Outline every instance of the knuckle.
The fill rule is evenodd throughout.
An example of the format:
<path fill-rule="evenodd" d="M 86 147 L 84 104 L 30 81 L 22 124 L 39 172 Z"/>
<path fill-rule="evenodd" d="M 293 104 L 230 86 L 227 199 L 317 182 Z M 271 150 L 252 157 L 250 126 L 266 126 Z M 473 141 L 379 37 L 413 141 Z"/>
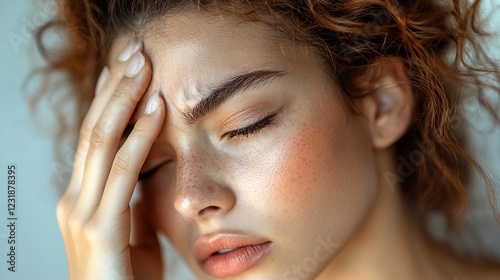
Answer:
<path fill-rule="evenodd" d="M 109 70 L 109 75 L 108 80 L 111 81 L 118 81 L 122 79 L 123 77 L 123 73 L 116 67 L 110 67 Z"/>
<path fill-rule="evenodd" d="M 91 219 L 81 228 L 81 232 L 84 238 L 84 239 L 88 240 L 95 241 L 100 237 L 102 237 L 102 233 L 103 233 L 101 225 L 93 219 Z"/>
<path fill-rule="evenodd" d="M 134 135 L 140 138 L 143 138 L 149 135 L 151 130 L 151 127 L 146 124 L 145 124 L 143 120 L 139 120 L 134 127 Z"/>
<path fill-rule="evenodd" d="M 117 230 L 116 226 L 109 226 L 110 223 L 105 220 L 100 218 L 96 216 L 91 217 L 81 229 L 81 233 L 82 239 L 86 241 L 85 243 L 90 245 L 94 245 L 100 247 L 104 244 L 109 245 L 116 237 L 116 230 Z"/>
<path fill-rule="evenodd" d="M 67 224 L 67 226 L 70 232 L 75 233 L 80 233 L 85 223 L 80 214 L 76 213 L 76 211 L 71 211 L 71 212 L 68 217 Z"/>
<path fill-rule="evenodd" d="M 135 108 L 135 105 L 138 100 L 135 100 L 131 94 L 129 93 L 133 90 L 131 90 L 131 86 L 127 84 L 120 84 L 116 89 L 113 94 L 112 99 L 116 102 L 118 103 L 126 109 L 131 110 Z"/>
<path fill-rule="evenodd" d="M 133 134 L 135 138 L 136 137 L 140 138 L 142 143 L 152 144 L 155 140 L 154 138 L 155 124 L 149 117 L 149 115 L 145 115 L 145 114 L 141 116 L 141 117 L 135 125 L 133 130 Z"/>
<path fill-rule="evenodd" d="M 56 210 L 56 218 L 59 225 L 65 225 L 68 215 L 68 208 L 66 205 L 66 203 L 64 203 L 60 201 L 60 202 L 57 203 Z"/>
<path fill-rule="evenodd" d="M 100 123 L 93 128 L 90 136 L 90 145 L 93 149 L 97 149 L 101 147 L 105 141 L 106 137 L 106 135 L 108 132 L 107 126 L 101 123 Z"/>
<path fill-rule="evenodd" d="M 63 223 L 67 218 L 69 210 L 69 203 L 67 197 L 63 196 L 58 202 L 56 206 L 56 217 L 59 223 Z"/>
<path fill-rule="evenodd" d="M 133 154 L 130 150 L 123 146 L 117 154 L 113 163 L 112 169 L 112 173 L 116 175 L 121 175 L 127 173 L 129 170 L 129 166 L 132 158 L 132 154 Z"/>
<path fill-rule="evenodd" d="M 79 134 L 79 138 L 82 140 L 87 140 L 90 136 L 92 129 L 92 128 L 89 123 L 89 121 L 86 117 L 83 122 L 80 129 Z"/>

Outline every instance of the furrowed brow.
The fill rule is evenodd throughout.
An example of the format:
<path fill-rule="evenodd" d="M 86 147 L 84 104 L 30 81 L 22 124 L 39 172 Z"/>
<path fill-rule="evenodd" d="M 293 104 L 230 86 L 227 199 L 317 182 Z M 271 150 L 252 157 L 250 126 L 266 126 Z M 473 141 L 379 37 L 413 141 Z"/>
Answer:
<path fill-rule="evenodd" d="M 258 70 L 231 78 L 225 82 L 211 90 L 206 97 L 205 97 L 197 104 L 192 108 L 183 113 L 183 116 L 187 124 L 194 124 L 199 119 L 215 109 L 230 98 L 250 88 L 255 88 L 266 84 L 279 77 L 283 76 L 286 73 L 282 71 L 262 70 Z"/>

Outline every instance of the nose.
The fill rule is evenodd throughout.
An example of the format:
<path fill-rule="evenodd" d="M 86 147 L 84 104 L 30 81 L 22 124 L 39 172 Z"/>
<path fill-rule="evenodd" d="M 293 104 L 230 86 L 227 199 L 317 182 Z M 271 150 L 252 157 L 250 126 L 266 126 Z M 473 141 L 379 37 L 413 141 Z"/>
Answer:
<path fill-rule="evenodd" d="M 189 155 L 187 154 L 178 157 L 176 169 L 176 179 L 177 193 L 174 202 L 175 209 L 183 216 L 188 219 L 195 221 L 205 220 L 210 218 L 223 216 L 233 208 L 236 201 L 235 193 L 227 184 L 223 182 L 222 170 L 217 167 L 216 160 L 205 154 L 196 154 L 191 151 Z"/>

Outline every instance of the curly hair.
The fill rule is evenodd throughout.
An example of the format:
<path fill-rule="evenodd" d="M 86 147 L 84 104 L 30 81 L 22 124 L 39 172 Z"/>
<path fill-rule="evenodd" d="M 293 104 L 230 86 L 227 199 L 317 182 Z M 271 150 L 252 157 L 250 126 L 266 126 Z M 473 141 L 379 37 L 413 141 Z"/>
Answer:
<path fill-rule="evenodd" d="M 484 179 L 491 193 L 493 188 L 487 173 L 466 149 L 462 126 L 458 127 L 452 121 L 461 118 L 457 109 L 463 97 L 474 97 L 490 112 L 496 123 L 500 123 L 500 116 L 487 98 L 487 92 L 500 93 L 500 71 L 481 44 L 489 34 L 483 29 L 479 13 L 481 1 L 453 0 L 441 1 L 433 0 L 251 0 L 176 1 L 170 0 L 67 0 L 61 1 L 57 17 L 40 28 L 37 34 L 38 47 L 50 63 L 44 74 L 62 71 L 68 75 L 71 88 L 68 93 L 78 99 L 79 109 L 76 113 L 80 122 L 93 98 L 97 78 L 106 61 L 113 39 L 122 34 L 130 33 L 139 34 L 156 20 L 174 11 L 192 9 L 201 12 L 220 12 L 233 14 L 245 20 L 263 22 L 293 41 L 307 43 L 316 49 L 324 62 L 325 69 L 338 86 L 348 101 L 363 97 L 375 90 L 371 82 L 376 78 L 381 57 L 401 59 L 415 96 L 414 116 L 409 130 L 395 145 L 397 158 L 401 164 L 411 162 L 411 168 L 398 168 L 398 174 L 385 174 L 400 183 L 408 204 L 422 214 L 433 209 L 443 213 L 453 225 L 459 221 L 467 202 L 466 186 L 469 170 L 475 169 Z M 69 44 L 58 52 L 49 52 L 42 42 L 43 34 L 49 29 L 62 27 Z M 496 202 L 490 192 L 490 202 L 495 209 Z"/>

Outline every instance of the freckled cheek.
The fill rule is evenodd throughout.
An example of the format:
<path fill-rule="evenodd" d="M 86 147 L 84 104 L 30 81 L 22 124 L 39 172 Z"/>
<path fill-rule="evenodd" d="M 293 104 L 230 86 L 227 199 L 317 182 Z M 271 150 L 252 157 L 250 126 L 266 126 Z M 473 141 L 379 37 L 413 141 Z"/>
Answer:
<path fill-rule="evenodd" d="M 359 135 L 358 131 L 339 121 L 318 123 L 314 126 L 308 125 L 297 126 L 294 130 L 296 135 L 290 135 L 279 149 L 275 149 L 274 162 L 269 164 L 268 169 L 273 171 L 273 181 L 268 184 L 273 207 L 279 210 L 274 213 L 284 213 L 281 219 L 302 224 L 306 221 L 310 225 L 324 222 L 325 215 L 329 215 L 331 220 L 351 215 L 353 211 L 357 211 L 355 205 L 359 203 L 366 204 L 361 195 L 368 184 L 359 171 L 368 168 L 363 159 L 368 154 L 367 145 L 360 140 L 363 136 Z"/>
<path fill-rule="evenodd" d="M 274 182 L 271 183 L 275 204 L 289 212 L 288 218 L 301 220 L 305 218 L 306 213 L 305 209 L 310 209 L 316 205 L 314 192 L 318 192 L 320 185 L 327 183 L 324 177 L 326 173 L 332 174 L 333 170 L 333 162 L 326 163 L 322 159 L 325 155 L 325 142 L 320 140 L 325 137 L 314 131 L 303 130 L 300 134 L 290 138 L 290 142 L 286 143 L 277 151 L 274 174 Z"/>

